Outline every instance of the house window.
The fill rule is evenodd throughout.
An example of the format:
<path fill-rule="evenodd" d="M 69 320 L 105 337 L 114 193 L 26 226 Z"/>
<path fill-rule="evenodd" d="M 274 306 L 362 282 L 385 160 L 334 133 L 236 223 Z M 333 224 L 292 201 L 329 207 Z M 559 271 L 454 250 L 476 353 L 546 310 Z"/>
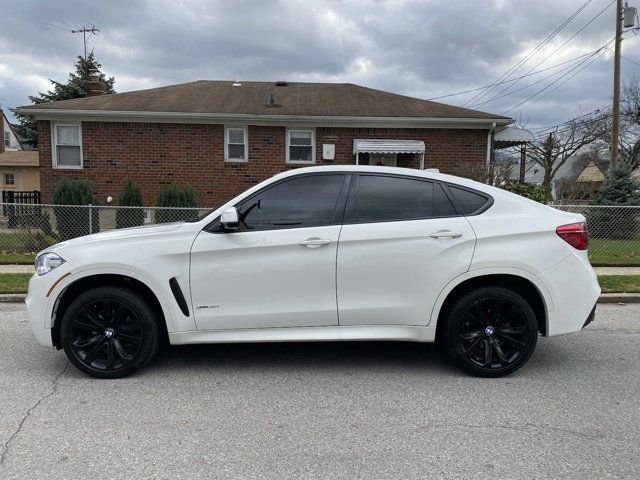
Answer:
<path fill-rule="evenodd" d="M 53 164 L 54 168 L 69 168 L 82 169 L 82 155 L 81 132 L 81 128 L 80 124 L 53 124 Z"/>
<path fill-rule="evenodd" d="M 15 174 L 13 173 L 5 173 L 4 176 L 4 185 L 12 187 L 15 186 Z"/>
<path fill-rule="evenodd" d="M 248 135 L 248 131 L 247 127 L 225 127 L 225 161 L 236 162 L 244 162 L 248 161 L 248 147 L 247 143 Z"/>
<path fill-rule="evenodd" d="M 287 130 L 287 157 L 286 161 L 289 163 L 296 163 L 311 164 L 315 163 L 315 130 Z"/>
<path fill-rule="evenodd" d="M 3 134 L 3 139 L 5 147 L 10 147 L 10 132 L 6 131 L 4 131 Z"/>

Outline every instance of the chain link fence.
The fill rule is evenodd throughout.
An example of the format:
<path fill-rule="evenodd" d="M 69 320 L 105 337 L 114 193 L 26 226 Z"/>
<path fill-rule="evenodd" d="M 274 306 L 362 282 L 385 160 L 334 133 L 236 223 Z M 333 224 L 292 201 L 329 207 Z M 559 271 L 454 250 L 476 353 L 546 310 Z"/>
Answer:
<path fill-rule="evenodd" d="M 207 208 L 124 207 L 112 206 L 89 206 L 1 203 L 0 230 L 0 251 L 7 253 L 35 253 L 61 241 L 95 233 L 118 229 L 162 223 L 178 222 L 194 220 L 212 210 Z"/>
<path fill-rule="evenodd" d="M 593 265 L 640 265 L 640 206 L 602 206 L 580 205 L 549 205 L 560 210 L 581 214 L 585 216 L 589 233 L 589 256 Z"/>
<path fill-rule="evenodd" d="M 9 254 L 14 253 L 26 254 L 35 253 L 57 242 L 102 231 L 153 224 L 192 220 L 205 214 L 212 209 L 184 208 L 51 205 L 37 204 L 0 203 L 0 252 Z M 582 214 L 586 217 L 590 235 L 589 254 L 593 264 L 604 265 L 640 265 L 640 206 L 628 206 L 550 205 L 558 209 Z"/>

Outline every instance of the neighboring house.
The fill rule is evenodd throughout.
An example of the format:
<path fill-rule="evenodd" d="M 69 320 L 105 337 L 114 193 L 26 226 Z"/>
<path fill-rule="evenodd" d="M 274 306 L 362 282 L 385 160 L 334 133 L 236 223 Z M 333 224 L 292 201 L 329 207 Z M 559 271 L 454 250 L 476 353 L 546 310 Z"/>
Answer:
<path fill-rule="evenodd" d="M 0 108 L 0 115 L 3 120 L 3 141 L 0 145 L 0 191 L 12 190 L 15 191 L 32 191 L 40 189 L 39 163 L 38 151 L 23 151 L 22 146 L 15 134 L 8 120 Z"/>
<path fill-rule="evenodd" d="M 512 122 L 510 118 L 418 99 L 350 84 L 262 82 L 197 81 L 189 83 L 140 91 L 106 95 L 20 107 L 16 111 L 35 117 L 38 123 L 43 202 L 50 202 L 55 185 L 63 178 L 88 178 L 101 203 L 109 196 L 117 198 L 127 178 L 133 179 L 141 188 L 145 204 L 154 204 L 160 191 L 170 184 L 188 184 L 194 187 L 201 206 L 216 206 L 257 183 L 281 171 L 302 166 L 333 164 L 370 164 L 433 168 L 449 173 L 460 173 L 465 165 L 484 165 L 490 156 L 491 132 Z"/>
<path fill-rule="evenodd" d="M 2 144 L 5 151 L 16 151 L 23 150 L 22 146 L 17 137 L 9 121 L 3 111 L 0 107 L 0 116 L 2 120 Z"/>

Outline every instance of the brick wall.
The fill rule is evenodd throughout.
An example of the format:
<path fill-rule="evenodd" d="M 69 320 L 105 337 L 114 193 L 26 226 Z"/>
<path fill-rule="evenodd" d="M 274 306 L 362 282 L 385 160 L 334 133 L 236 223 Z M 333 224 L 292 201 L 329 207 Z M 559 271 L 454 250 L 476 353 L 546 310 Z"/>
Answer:
<path fill-rule="evenodd" d="M 255 184 L 281 171 L 298 167 L 285 163 L 285 127 L 249 126 L 249 161 L 245 163 L 224 162 L 224 125 L 102 122 L 82 122 L 82 135 L 84 168 L 80 170 L 52 169 L 50 127 L 48 120 L 38 123 L 42 198 L 45 203 L 51 202 L 53 189 L 62 178 L 84 178 L 90 181 L 100 203 L 105 205 L 107 196 L 117 199 L 127 178 L 133 179 L 141 189 L 145 204 L 154 205 L 160 190 L 170 184 L 189 184 L 195 188 L 200 206 L 217 206 Z M 437 168 L 446 173 L 460 173 L 463 163 L 481 164 L 485 161 L 487 130 L 330 128 L 316 128 L 316 164 L 351 164 L 356 162 L 352 153 L 354 138 L 387 138 L 424 140 L 426 147 L 425 168 Z M 322 161 L 322 143 L 336 144 L 336 161 Z M 419 162 L 415 155 L 398 155 L 398 166 L 418 168 Z M 367 155 L 361 155 L 361 161 L 367 162 Z"/>

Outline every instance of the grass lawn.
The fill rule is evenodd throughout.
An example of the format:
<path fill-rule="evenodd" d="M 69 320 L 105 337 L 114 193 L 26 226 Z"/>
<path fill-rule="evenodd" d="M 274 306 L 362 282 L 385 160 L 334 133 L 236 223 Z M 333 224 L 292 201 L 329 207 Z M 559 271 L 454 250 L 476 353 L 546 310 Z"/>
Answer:
<path fill-rule="evenodd" d="M 0 294 L 15 293 L 26 293 L 27 289 L 28 282 L 32 275 L 33 274 L 27 273 L 4 273 L 0 275 Z"/>
<path fill-rule="evenodd" d="M 640 265 L 640 239 L 626 240 L 608 239 L 589 237 L 589 257 L 592 264 L 597 265 Z"/>
<path fill-rule="evenodd" d="M 33 254 L 24 253 L 4 252 L 0 252 L 0 265 L 9 264 L 33 264 L 35 260 L 35 255 Z"/>
<path fill-rule="evenodd" d="M 603 293 L 640 293 L 640 275 L 599 275 L 598 279 L 602 289 Z M 9 293 L 26 293 L 28 281 L 33 274 L 27 273 L 0 273 L 0 294 Z"/>
<path fill-rule="evenodd" d="M 602 289 L 603 293 L 640 293 L 640 275 L 599 275 L 598 279 Z"/>

